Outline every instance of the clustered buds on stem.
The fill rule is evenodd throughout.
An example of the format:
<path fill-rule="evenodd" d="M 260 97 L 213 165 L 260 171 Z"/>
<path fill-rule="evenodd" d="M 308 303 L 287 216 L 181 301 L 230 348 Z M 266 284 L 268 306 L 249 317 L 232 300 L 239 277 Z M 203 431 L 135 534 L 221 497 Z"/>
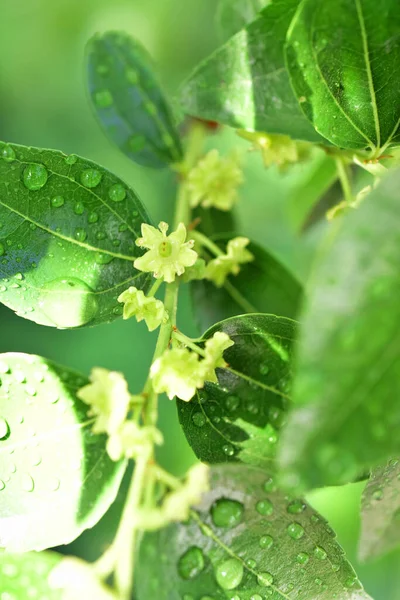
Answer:
<path fill-rule="evenodd" d="M 205 278 L 213 282 L 218 287 L 222 287 L 230 274 L 237 275 L 240 271 L 240 265 L 253 261 L 255 257 L 246 248 L 250 242 L 249 238 L 241 237 L 236 237 L 228 242 L 226 254 L 221 255 L 210 261 L 207 265 L 205 271 Z"/>
<path fill-rule="evenodd" d="M 265 166 L 270 167 L 275 164 L 281 171 L 285 171 L 289 166 L 308 159 L 310 156 L 311 144 L 306 142 L 301 142 L 294 140 L 288 136 L 279 134 L 269 134 L 257 132 L 252 132 L 244 130 L 238 130 L 238 135 L 251 142 L 255 150 L 260 150 Z"/>
<path fill-rule="evenodd" d="M 118 302 L 124 303 L 123 316 L 124 319 L 128 319 L 134 316 L 138 322 L 144 320 L 149 330 L 152 331 L 159 327 L 166 317 L 165 310 L 163 302 L 153 297 L 147 297 L 142 290 L 139 290 L 135 287 L 131 287 L 122 293 L 118 298 Z"/>

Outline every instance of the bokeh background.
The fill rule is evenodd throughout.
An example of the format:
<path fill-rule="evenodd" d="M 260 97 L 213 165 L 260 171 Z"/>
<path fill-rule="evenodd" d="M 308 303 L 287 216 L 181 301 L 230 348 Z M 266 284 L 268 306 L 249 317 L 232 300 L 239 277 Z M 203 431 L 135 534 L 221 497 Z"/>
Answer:
<path fill-rule="evenodd" d="M 175 188 L 174 176 L 167 171 L 154 172 L 133 164 L 108 142 L 99 129 L 88 103 L 85 82 L 84 53 L 85 43 L 94 32 L 112 29 L 123 29 L 140 39 L 157 61 L 163 82 L 172 97 L 176 96 L 179 84 L 197 63 L 219 44 L 215 22 L 216 0 L 5 0 L 0 0 L 0 139 L 23 144 L 60 149 L 68 153 L 75 153 L 97 161 L 121 177 L 135 189 L 156 221 L 171 219 Z M 224 130 L 209 139 L 209 145 L 225 149 L 236 146 L 245 152 L 246 183 L 242 190 L 238 219 L 240 232 L 261 243 L 305 280 L 316 247 L 326 225 L 316 218 L 321 211 L 314 213 L 304 231 L 299 232 L 299 224 L 307 213 L 309 200 L 308 183 L 312 181 L 315 167 L 323 158 L 317 154 L 311 163 L 297 167 L 282 177 L 275 168 L 265 170 L 259 155 L 247 152 L 247 146 L 232 132 Z M 41 327 L 17 317 L 8 309 L 0 305 L 0 352 L 14 351 L 36 353 L 86 373 L 95 365 L 125 372 L 132 391 L 140 390 L 148 370 L 155 341 L 142 324 L 118 321 L 111 325 L 73 331 L 62 331 Z M 316 491 L 308 499 L 331 523 L 369 593 L 377 600 L 400 600 L 400 552 L 395 552 L 367 566 L 358 564 L 356 557 L 360 497 L 363 487 L 362 483 L 341 488 Z M 175 405 L 164 398 L 161 403 L 161 423 L 166 442 L 159 459 L 166 467 L 179 475 L 195 460 L 178 426 Z M 112 536 L 123 501 L 123 488 L 117 502 L 96 528 L 84 534 L 66 550 L 90 560 L 97 557 Z M 180 324 L 189 334 L 196 331 L 189 295 L 183 292 L 180 303 Z"/>

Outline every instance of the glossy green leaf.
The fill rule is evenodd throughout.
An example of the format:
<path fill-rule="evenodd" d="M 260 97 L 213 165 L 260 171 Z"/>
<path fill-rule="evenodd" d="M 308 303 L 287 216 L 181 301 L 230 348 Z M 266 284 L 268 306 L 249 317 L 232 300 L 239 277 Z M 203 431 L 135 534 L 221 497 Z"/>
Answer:
<path fill-rule="evenodd" d="M 210 338 L 216 331 L 226 332 L 235 343 L 223 355 L 230 367 L 217 370 L 218 384 L 208 382 L 189 403 L 178 401 L 178 412 L 180 421 L 188 441 L 198 458 L 207 463 L 218 463 L 228 461 L 237 461 L 268 468 L 275 456 L 278 431 L 282 425 L 289 398 L 291 367 L 291 350 L 296 330 L 296 322 L 285 318 L 259 314 L 231 318 L 216 325 L 206 332 L 204 339 Z"/>
<path fill-rule="evenodd" d="M 369 600 L 327 523 L 301 500 L 289 499 L 274 488 L 264 471 L 240 465 L 224 465 L 211 469 L 211 490 L 203 496 L 201 504 L 193 511 L 191 520 L 184 524 L 174 524 L 158 532 L 146 535 L 141 545 L 137 575 L 137 599 L 165 598 L 176 600 L 187 598 L 222 600 L 242 599 L 301 600 Z"/>
<path fill-rule="evenodd" d="M 218 6 L 216 16 L 217 25 L 221 40 L 224 41 L 239 31 L 255 19 L 257 15 L 271 0 L 218 0 Z"/>
<path fill-rule="evenodd" d="M 89 43 L 87 51 L 89 91 L 96 114 L 102 127 L 109 138 L 133 161 L 148 167 L 161 168 L 169 164 L 182 161 L 182 150 L 179 134 L 174 124 L 171 110 L 154 72 L 154 68 L 150 57 L 140 43 L 122 32 L 107 32 L 93 37 Z"/>
<path fill-rule="evenodd" d="M 67 369 L 37 356 L 22 354 L 10 353 L 0 355 L 0 547 L 12 552 L 23 552 L 43 549 L 71 542 L 86 529 L 94 526 L 115 499 L 125 468 L 125 462 L 115 463 L 110 460 L 106 452 L 106 436 L 94 436 L 91 431 L 93 420 L 87 417 L 88 407 L 76 397 L 76 390 L 87 383 L 87 379 Z"/>
<path fill-rule="evenodd" d="M 303 0 L 288 33 L 287 62 L 294 90 L 305 114 L 321 134 L 338 146 L 351 149 L 382 148 L 400 139 L 400 44 L 399 40 L 400 16 L 398 0 Z"/>
<path fill-rule="evenodd" d="M 149 218 L 137 196 L 118 178 L 96 164 L 73 155 L 67 156 L 60 152 L 0 143 L 0 301 L 24 317 L 40 324 L 61 328 L 70 328 L 112 321 L 121 315 L 121 306 L 117 301 L 119 294 L 131 285 L 144 290 L 150 285 L 151 277 L 134 269 L 133 260 L 142 253 L 135 244 L 142 222 L 149 222 Z"/>
<path fill-rule="evenodd" d="M 182 93 L 182 106 L 188 114 L 206 119 L 214 120 L 232 127 L 288 135 L 293 138 L 313 142 L 324 142 L 303 114 L 291 86 L 284 59 L 284 45 L 287 31 L 298 4 L 298 0 L 276 0 L 262 11 L 260 17 L 232 38 L 199 66 L 185 84 Z"/>
<path fill-rule="evenodd" d="M 0 554 L 0 587 L 2 600 L 27 600 L 27 598 L 37 598 L 41 600 L 72 600 L 85 597 L 89 600 L 112 600 L 116 598 L 111 591 L 98 580 L 94 571 L 87 563 L 78 559 L 69 557 L 65 558 L 61 555 L 50 552 L 37 553 L 14 554 L 6 553 Z"/>
<path fill-rule="evenodd" d="M 400 218 L 400 171 L 396 170 L 386 178 L 359 208 L 335 223 L 325 243 L 310 282 L 308 297 L 300 320 L 302 324 L 293 394 L 294 407 L 282 436 L 281 462 L 290 483 L 313 487 L 345 483 L 400 453 L 400 439 L 398 434 L 400 423 L 400 339 L 398 334 L 400 322 L 400 305 L 398 301 L 400 290 L 399 266 L 400 230 L 398 226 Z"/>
<path fill-rule="evenodd" d="M 194 304 L 196 308 L 196 317 L 203 330 L 217 322 L 229 317 L 248 312 L 263 312 L 293 318 L 297 315 L 302 293 L 302 287 L 295 277 L 276 259 L 264 249 L 255 243 L 251 243 L 248 248 L 255 258 L 253 262 L 243 265 L 239 274 L 229 278 L 224 287 L 220 288 L 205 280 L 195 281 L 191 284 Z M 227 242 L 234 236 L 227 234 L 213 237 L 221 248 L 225 249 Z"/>
<path fill-rule="evenodd" d="M 392 459 L 385 467 L 379 467 L 372 472 L 371 477 L 363 493 L 361 513 L 361 533 L 359 545 L 359 555 L 361 560 L 366 560 L 376 558 L 386 553 L 400 545 L 400 461 Z"/>

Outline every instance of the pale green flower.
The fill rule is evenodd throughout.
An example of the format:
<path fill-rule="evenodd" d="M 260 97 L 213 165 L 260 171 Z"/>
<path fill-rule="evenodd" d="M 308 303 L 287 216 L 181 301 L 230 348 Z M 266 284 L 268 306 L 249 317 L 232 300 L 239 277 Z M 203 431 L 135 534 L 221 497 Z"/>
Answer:
<path fill-rule="evenodd" d="M 124 319 L 128 319 L 134 316 L 138 322 L 145 320 L 147 326 L 150 332 L 159 327 L 165 316 L 165 311 L 163 302 L 153 297 L 149 297 L 145 296 L 144 292 L 135 287 L 131 287 L 124 291 L 118 298 L 118 302 L 124 303 L 123 316 Z"/>
<path fill-rule="evenodd" d="M 162 510 L 167 522 L 176 521 L 188 521 L 191 507 L 196 506 L 201 500 L 203 494 L 209 490 L 209 468 L 203 464 L 196 464 L 187 472 L 186 479 L 181 488 L 173 491 L 166 496 L 162 505 Z"/>
<path fill-rule="evenodd" d="M 171 401 L 175 396 L 185 401 L 190 401 L 197 389 L 204 387 L 204 373 L 200 367 L 198 354 L 192 352 L 185 348 L 174 348 L 164 352 L 162 356 L 155 361 L 151 367 L 150 374 L 152 381 L 154 391 L 159 394 L 165 392 Z"/>
<path fill-rule="evenodd" d="M 304 161 L 310 157 L 311 144 L 304 142 L 298 142 L 285 135 L 275 134 L 270 134 L 240 130 L 238 134 L 242 137 L 252 142 L 255 149 L 260 150 L 265 166 L 268 167 L 275 165 L 282 171 L 292 164 Z"/>
<path fill-rule="evenodd" d="M 206 268 L 206 264 L 204 259 L 199 258 L 193 266 L 186 269 L 184 274 L 182 276 L 182 280 L 186 283 L 195 280 L 199 280 L 204 279 L 205 275 Z"/>
<path fill-rule="evenodd" d="M 160 431 L 156 428 L 152 426 L 141 426 L 133 421 L 127 421 L 122 424 L 120 428 L 111 435 L 107 443 L 107 452 L 112 460 L 117 461 L 123 458 L 129 458 L 136 459 L 139 457 L 150 456 L 152 452 L 154 444 L 159 445 L 163 444 L 163 437 Z"/>
<path fill-rule="evenodd" d="M 77 395 L 81 400 L 90 406 L 89 416 L 94 416 L 96 419 L 93 428 L 93 433 L 106 433 L 111 434 L 117 431 L 125 420 L 128 412 L 131 398 L 126 381 L 121 373 L 109 371 L 106 369 L 97 367 L 92 370 L 90 378 L 91 383 L 78 390 Z"/>
<path fill-rule="evenodd" d="M 78 598 L 86 598 L 89 600 L 117 600 L 117 597 L 109 587 L 104 585 L 97 577 L 95 572 L 89 564 L 81 560 L 74 557 L 65 557 L 52 570 L 48 576 L 48 584 L 51 589 L 55 590 L 59 590 L 58 597 L 62 600 L 75 600 Z"/>
<path fill-rule="evenodd" d="M 194 265 L 198 257 L 197 253 L 192 248 L 194 244 L 193 240 L 186 241 L 186 229 L 183 223 L 180 223 L 176 231 L 167 236 L 168 224 L 162 221 L 157 229 L 147 224 L 142 224 L 142 238 L 137 239 L 136 244 L 141 247 L 148 248 L 148 252 L 141 257 L 135 260 L 134 265 L 136 269 L 146 272 L 153 272 L 155 278 L 159 279 L 163 278 L 166 282 L 170 283 L 174 281 L 176 276 L 182 275 L 187 267 Z"/>
<path fill-rule="evenodd" d="M 186 189 L 188 193 L 191 206 L 194 207 L 200 205 L 205 208 L 214 207 L 220 210 L 227 211 L 231 209 L 238 199 L 238 188 L 244 181 L 243 174 L 238 162 L 237 156 L 220 157 L 218 150 L 214 149 L 209 152 L 188 174 L 186 182 Z"/>
<path fill-rule="evenodd" d="M 222 287 L 224 284 L 226 279 L 230 274 L 237 275 L 240 271 L 240 265 L 253 261 L 255 257 L 245 248 L 249 243 L 249 239 L 244 237 L 238 237 L 229 241 L 227 245 L 227 251 L 225 255 L 222 255 L 210 261 L 207 265 L 205 274 L 205 278 L 214 282 L 217 287 Z"/>
<path fill-rule="evenodd" d="M 226 333 L 222 332 L 216 332 L 213 337 L 207 340 L 205 344 L 205 356 L 201 363 L 202 368 L 204 369 L 206 381 L 216 382 L 218 381 L 215 373 L 215 368 L 222 368 L 227 366 L 227 364 L 223 357 L 223 354 L 225 350 L 234 345 L 234 343 Z"/>

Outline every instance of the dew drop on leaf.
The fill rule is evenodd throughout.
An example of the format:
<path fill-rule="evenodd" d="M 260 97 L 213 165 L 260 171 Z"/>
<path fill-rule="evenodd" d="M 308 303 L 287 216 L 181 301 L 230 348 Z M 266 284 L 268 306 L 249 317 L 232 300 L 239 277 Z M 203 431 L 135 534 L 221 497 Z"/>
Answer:
<path fill-rule="evenodd" d="M 28 474 L 26 473 L 22 475 L 22 489 L 26 492 L 33 492 L 34 488 L 34 481 L 32 477 Z"/>
<path fill-rule="evenodd" d="M 0 417 L 0 440 L 3 440 L 9 437 L 10 430 L 8 422 L 4 418 Z"/>
<path fill-rule="evenodd" d="M 97 252 L 95 258 L 96 263 L 103 265 L 109 264 L 114 258 L 112 255 L 103 253 L 101 252 Z"/>
<path fill-rule="evenodd" d="M 94 97 L 94 101 L 97 106 L 101 108 L 105 108 L 110 107 L 113 103 L 113 99 L 112 95 L 109 90 L 105 89 L 104 89 L 96 92 L 95 91 Z"/>
<path fill-rule="evenodd" d="M 82 281 L 76 278 L 70 278 L 66 279 L 60 278 L 47 283 L 42 290 L 42 294 L 39 306 L 44 314 L 59 328 L 69 328 L 82 326 L 90 322 L 96 314 L 98 309 L 98 304 L 95 295 L 89 286 Z"/>
<path fill-rule="evenodd" d="M 297 540 L 301 539 L 304 535 L 304 530 L 302 526 L 298 523 L 294 522 L 295 523 L 291 523 L 287 528 L 287 531 L 290 537 L 296 540 Z"/>
<path fill-rule="evenodd" d="M 59 207 L 63 206 L 65 201 L 63 196 L 59 195 L 54 197 L 51 200 L 51 206 L 55 208 L 59 208 Z"/>
<path fill-rule="evenodd" d="M 271 476 L 264 484 L 263 488 L 265 492 L 270 493 L 271 493 L 275 492 L 277 488 L 276 487 L 275 481 Z"/>
<path fill-rule="evenodd" d="M 242 580 L 244 571 L 244 567 L 241 561 L 234 558 L 230 558 L 216 567 L 215 573 L 216 579 L 221 588 L 225 589 L 230 590 L 234 589 L 239 586 Z"/>
<path fill-rule="evenodd" d="M 86 169 L 81 173 L 80 180 L 83 185 L 88 188 L 93 188 L 97 187 L 100 183 L 102 179 L 102 173 L 96 169 Z"/>
<path fill-rule="evenodd" d="M 138 152 L 144 149 L 146 145 L 146 139 L 144 136 L 140 135 L 136 135 L 131 137 L 128 143 L 129 147 L 132 152 Z"/>
<path fill-rule="evenodd" d="M 327 558 L 327 554 L 325 550 L 322 548 L 317 546 L 314 550 L 314 556 L 320 560 L 324 560 Z"/>
<path fill-rule="evenodd" d="M 77 161 L 77 156 L 73 154 L 71 154 L 65 158 L 65 162 L 69 165 L 74 165 Z"/>
<path fill-rule="evenodd" d="M 234 449 L 232 445 L 228 444 L 225 444 L 222 449 L 225 455 L 229 456 L 233 456 L 234 454 Z M 214 422 L 219 422 L 219 417 L 214 418 Z M 218 419 L 218 421 L 215 420 Z"/>
<path fill-rule="evenodd" d="M 235 527 L 241 523 L 243 518 L 244 510 L 242 503 L 234 500 L 222 498 L 216 501 L 211 508 L 211 514 L 213 522 L 216 527 L 227 528 L 231 528 Z"/>
<path fill-rule="evenodd" d="M 118 183 L 110 187 L 108 191 L 108 194 L 110 198 L 113 202 L 119 202 L 123 201 L 126 197 L 126 190 L 123 185 L 122 185 Z"/>
<path fill-rule="evenodd" d="M 206 421 L 206 419 L 205 415 L 201 412 L 195 412 L 192 417 L 192 420 L 194 424 L 198 427 L 201 427 L 205 425 Z"/>
<path fill-rule="evenodd" d="M 308 554 L 304 552 L 300 552 L 297 556 L 296 559 L 299 564 L 304 565 L 308 563 L 309 561 L 309 556 Z"/>
<path fill-rule="evenodd" d="M 74 213 L 78 215 L 82 215 L 85 209 L 85 208 L 82 202 L 76 202 L 75 206 L 74 207 Z"/>
<path fill-rule="evenodd" d="M 257 581 L 260 586 L 267 587 L 273 584 L 274 579 L 272 575 L 270 573 L 266 572 L 262 572 L 257 575 Z"/>
<path fill-rule="evenodd" d="M 0 152 L 0 156 L 4 161 L 8 162 L 12 162 L 16 159 L 16 155 L 14 149 L 10 146 L 6 144 L 1 148 Z"/>
<path fill-rule="evenodd" d="M 31 191 L 35 191 L 39 190 L 44 187 L 46 183 L 48 178 L 48 174 L 47 170 L 44 165 L 37 163 L 32 163 L 27 166 L 24 170 L 23 175 L 23 182 L 26 188 Z"/>
<path fill-rule="evenodd" d="M 180 558 L 178 564 L 178 570 L 179 574 L 183 579 L 188 580 L 193 579 L 203 571 L 205 564 L 205 560 L 204 555 L 201 549 L 195 546 L 193 546 L 186 551 Z"/>
<path fill-rule="evenodd" d="M 290 514 L 298 514 L 303 512 L 304 511 L 306 507 L 304 503 L 300 500 L 295 500 L 291 502 L 290 502 L 287 507 L 287 512 Z"/>
<path fill-rule="evenodd" d="M 4 481 L 0 479 L 0 491 L 4 490 L 6 486 L 5 485 Z"/>
<path fill-rule="evenodd" d="M 259 544 L 260 548 L 264 549 L 268 549 L 271 548 L 274 542 L 273 538 L 271 536 L 267 535 L 260 537 Z"/>
<path fill-rule="evenodd" d="M 77 228 L 75 231 L 75 239 L 80 242 L 84 242 L 86 240 L 87 236 L 87 232 L 82 228 Z"/>
<path fill-rule="evenodd" d="M 88 218 L 88 223 L 92 224 L 97 222 L 99 218 L 99 216 L 97 212 L 93 211 L 94 212 L 89 213 Z"/>
<path fill-rule="evenodd" d="M 273 512 L 273 507 L 272 503 L 268 500 L 260 500 L 256 505 L 256 509 L 259 514 L 265 516 L 271 515 Z"/>
<path fill-rule="evenodd" d="M 228 411 L 231 412 L 235 411 L 239 407 L 240 401 L 240 399 L 236 396 L 231 395 L 226 398 L 225 404 Z"/>

